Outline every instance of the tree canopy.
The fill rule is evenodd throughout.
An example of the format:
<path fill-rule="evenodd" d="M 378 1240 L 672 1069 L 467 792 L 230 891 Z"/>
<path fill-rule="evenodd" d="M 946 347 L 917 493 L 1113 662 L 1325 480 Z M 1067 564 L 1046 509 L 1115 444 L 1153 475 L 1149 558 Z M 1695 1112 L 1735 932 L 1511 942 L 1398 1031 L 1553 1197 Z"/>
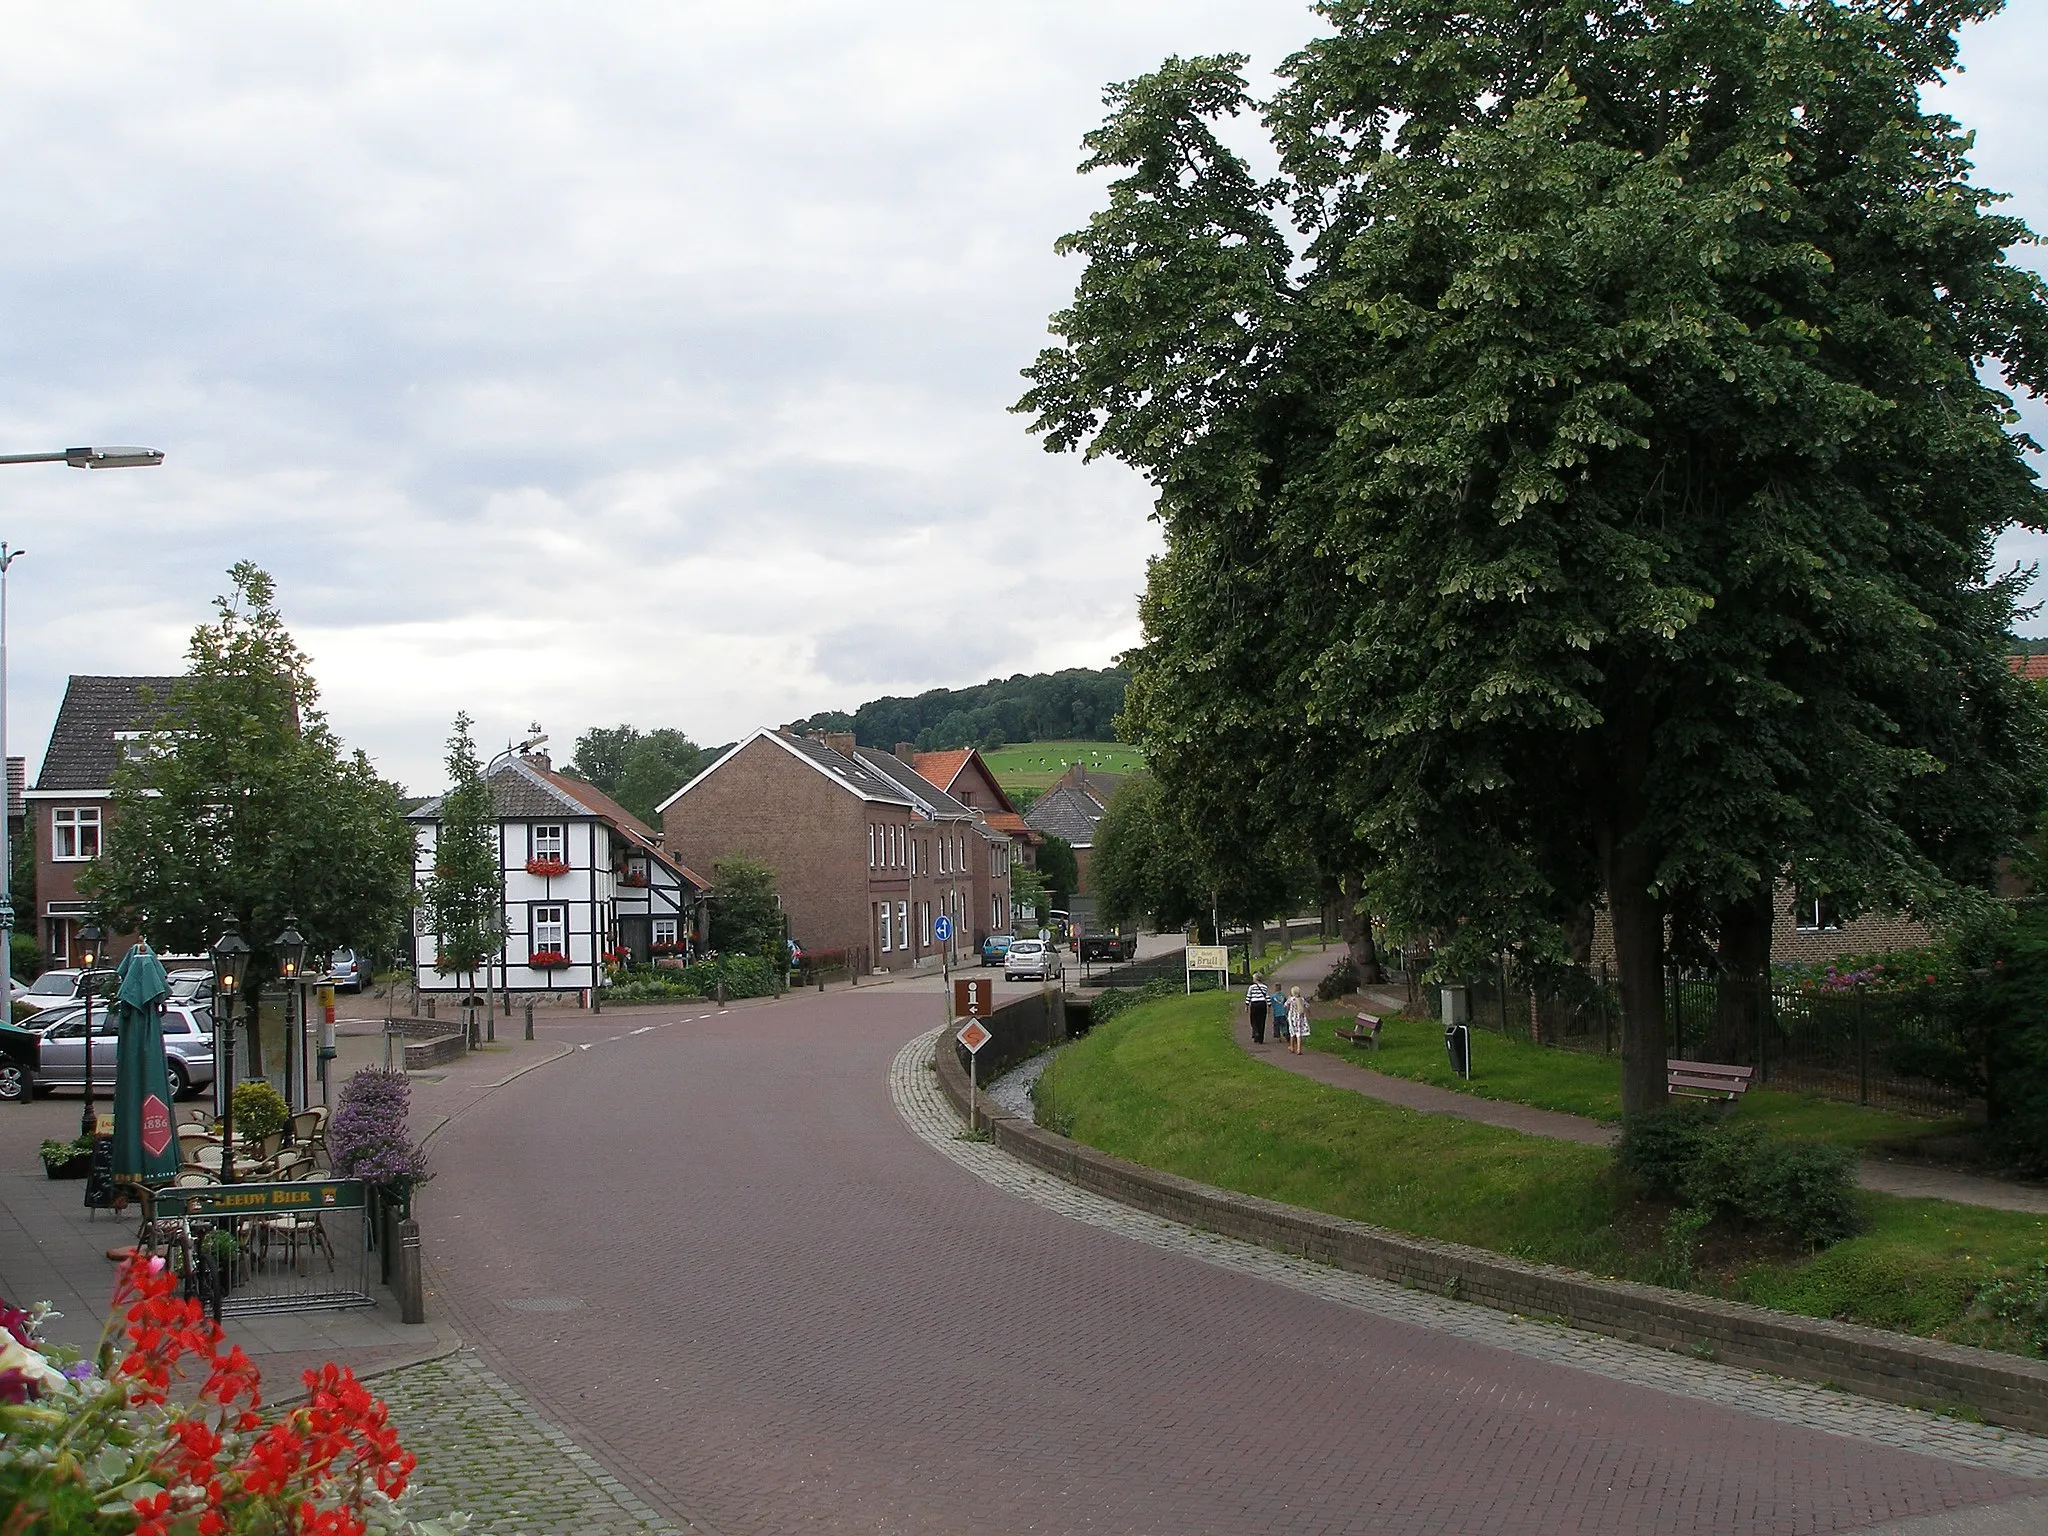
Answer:
<path fill-rule="evenodd" d="M 579 736 L 567 771 L 596 785 L 634 815 L 651 824 L 658 820 L 657 806 L 727 750 L 701 748 L 679 730 L 660 728 L 644 733 L 628 723 L 615 727 L 594 727 Z"/>
<path fill-rule="evenodd" d="M 504 886 L 500 862 L 500 827 L 492 791 L 483 774 L 471 730 L 473 720 L 466 712 L 457 714 L 447 746 L 448 792 L 442 797 L 433 869 L 420 894 L 425 929 L 436 936 L 436 968 L 444 974 L 471 975 L 497 957 L 506 937 L 503 907 Z"/>
<path fill-rule="evenodd" d="M 913 697 L 885 697 L 862 704 L 850 715 L 842 711 L 823 712 L 790 726 L 798 732 L 851 731 L 861 745 L 890 751 L 906 740 L 927 751 L 976 746 L 991 749 L 1009 743 L 1049 740 L 1112 740 L 1128 677 L 1124 669 L 1110 668 L 1014 676 L 963 689 L 935 689 Z"/>
<path fill-rule="evenodd" d="M 201 952 L 219 935 L 223 917 L 235 916 L 251 949 L 251 980 L 275 973 L 274 939 L 292 915 L 315 957 L 343 944 L 374 953 L 396 947 L 409 911 L 413 840 L 395 787 L 379 778 L 364 753 L 346 751 L 322 715 L 308 659 L 283 625 L 270 575 L 246 560 L 230 569 L 231 591 L 215 600 L 217 622 L 198 626 L 187 649 L 189 670 L 146 723 L 146 734 L 114 772 L 114 811 L 100 858 L 85 873 L 82 884 L 111 928 L 141 933 L 162 950 Z"/>
<path fill-rule="evenodd" d="M 783 948 L 784 920 L 776 889 L 776 870 L 764 863 L 736 855 L 719 860 L 713 865 L 715 880 L 711 893 L 710 942 L 721 953 L 763 955 L 778 959 Z"/>
<path fill-rule="evenodd" d="M 1967 134 L 1920 104 L 1920 89 L 1956 63 L 1955 29 L 1999 10 L 1999 0 L 1594 0 L 1567 8 L 1507 0 L 1332 0 L 1317 8 L 1333 30 L 1289 58 L 1270 102 L 1250 98 L 1238 55 L 1178 60 L 1113 89 L 1083 169 L 1114 173 L 1107 209 L 1060 245 L 1088 265 L 1021 402 L 1050 449 L 1120 457 L 1153 480 L 1168 547 L 1149 575 L 1129 717 L 1156 773 L 1177 791 L 1230 798 L 1339 850 L 1374 908 L 1467 952 L 1556 945 L 1559 923 L 1597 897 L 1610 907 L 1621 974 L 1625 1106 L 1662 1102 L 1664 926 L 1732 930 L 1786 872 L 1841 902 L 1932 906 L 2012 850 L 2037 798 L 2043 712 L 2003 661 L 2019 581 L 1991 569 L 2002 528 L 2048 521 L 2001 383 L 2039 392 L 2048 375 L 2043 285 L 2004 256 L 2032 235 L 1968 180 Z M 1279 168 L 1263 181 L 1220 138 L 1218 123 L 1246 111 L 1262 116 Z"/>

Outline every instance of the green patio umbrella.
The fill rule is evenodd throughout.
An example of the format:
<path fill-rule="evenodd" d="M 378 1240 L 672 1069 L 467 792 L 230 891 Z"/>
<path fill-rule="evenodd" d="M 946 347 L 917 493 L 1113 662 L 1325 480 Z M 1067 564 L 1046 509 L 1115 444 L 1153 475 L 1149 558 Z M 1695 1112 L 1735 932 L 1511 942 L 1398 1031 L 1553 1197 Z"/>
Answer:
<path fill-rule="evenodd" d="M 136 943 L 123 959 L 116 973 L 116 995 L 111 1008 L 113 1026 L 119 1036 L 114 1100 L 113 1175 L 115 1182 L 154 1187 L 171 1184 L 179 1167 L 171 1106 L 172 1094 L 160 1023 L 168 985 L 163 967 L 145 941 Z"/>

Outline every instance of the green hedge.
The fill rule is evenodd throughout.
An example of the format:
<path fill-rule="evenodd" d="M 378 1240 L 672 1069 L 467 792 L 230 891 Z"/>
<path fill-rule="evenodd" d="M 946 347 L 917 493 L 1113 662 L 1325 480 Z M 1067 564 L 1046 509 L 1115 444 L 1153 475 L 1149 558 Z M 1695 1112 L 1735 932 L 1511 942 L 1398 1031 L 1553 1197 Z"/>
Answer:
<path fill-rule="evenodd" d="M 719 980 L 723 978 L 727 999 L 760 997 L 775 994 L 777 978 L 773 961 L 752 955 L 700 961 L 680 970 L 670 968 L 648 971 L 635 971 L 603 988 L 604 1000 L 616 1003 L 704 999 L 716 996 Z"/>

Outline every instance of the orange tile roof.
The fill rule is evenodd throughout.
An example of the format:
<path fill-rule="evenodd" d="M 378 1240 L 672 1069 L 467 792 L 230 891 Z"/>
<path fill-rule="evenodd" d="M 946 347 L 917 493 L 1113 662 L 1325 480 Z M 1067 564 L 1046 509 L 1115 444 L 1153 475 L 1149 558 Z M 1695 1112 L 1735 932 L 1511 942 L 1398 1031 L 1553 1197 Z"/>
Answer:
<path fill-rule="evenodd" d="M 917 753 L 911 758 L 911 765 L 917 773 L 940 789 L 950 791 L 953 783 L 973 755 L 974 748 L 945 751 Z"/>
<path fill-rule="evenodd" d="M 2048 680 L 2048 654 L 2015 655 L 2008 655 L 2008 663 L 2011 671 L 2031 681 Z"/>
<path fill-rule="evenodd" d="M 651 838 L 654 830 L 589 781 L 547 770 L 537 770 L 554 786 L 598 815 L 644 838 Z"/>
<path fill-rule="evenodd" d="M 1041 835 L 1027 824 L 1022 816 L 1015 812 L 991 811 L 984 814 L 984 820 L 989 827 L 1013 837 L 1042 841 Z"/>

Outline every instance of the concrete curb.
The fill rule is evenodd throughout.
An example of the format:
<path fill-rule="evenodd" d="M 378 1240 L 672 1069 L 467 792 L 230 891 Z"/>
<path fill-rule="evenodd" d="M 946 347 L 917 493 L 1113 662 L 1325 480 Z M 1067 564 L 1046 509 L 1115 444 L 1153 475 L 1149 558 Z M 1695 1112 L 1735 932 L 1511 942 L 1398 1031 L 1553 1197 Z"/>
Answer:
<path fill-rule="evenodd" d="M 1525 1316 L 1545 1318 L 1624 1340 L 1833 1386 L 1917 1408 L 1966 1408 L 1988 1422 L 2048 1434 L 2048 1362 L 1796 1315 L 1521 1261 L 1465 1245 L 1404 1236 L 1366 1224 L 1209 1186 L 1105 1154 L 991 1107 L 982 1099 L 973 1119 L 999 1149 L 1081 1188 L 1155 1215 L 1394 1283 Z M 942 1037 L 934 1059 L 942 1090 L 965 1119 L 969 1084 L 948 1039 Z"/>

